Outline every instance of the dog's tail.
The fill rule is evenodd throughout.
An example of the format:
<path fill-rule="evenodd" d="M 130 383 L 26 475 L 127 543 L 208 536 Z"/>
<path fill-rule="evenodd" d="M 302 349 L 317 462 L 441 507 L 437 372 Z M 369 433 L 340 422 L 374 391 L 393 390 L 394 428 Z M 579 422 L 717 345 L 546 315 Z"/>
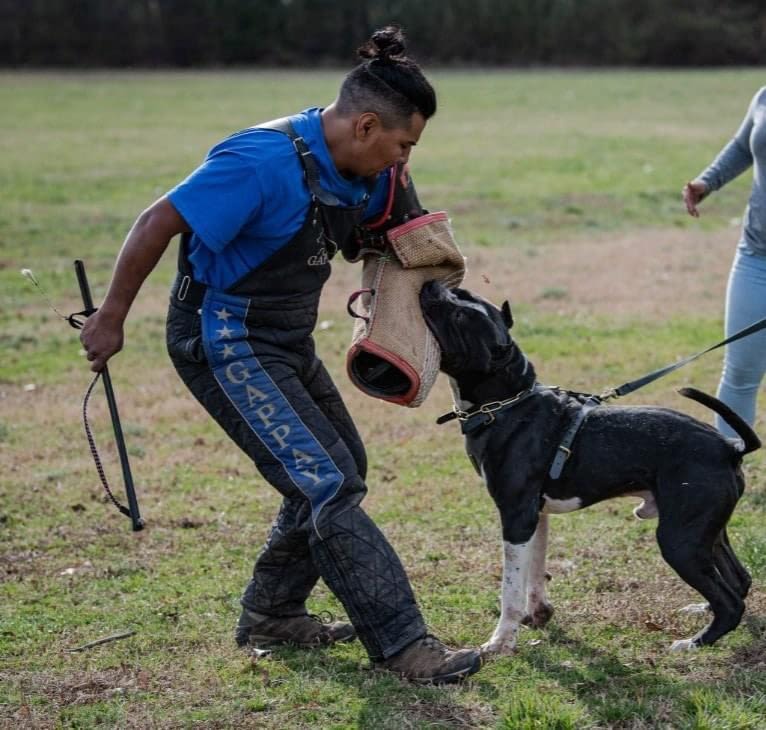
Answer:
<path fill-rule="evenodd" d="M 749 425 L 729 407 L 717 398 L 691 387 L 683 387 L 678 392 L 682 395 L 696 401 L 717 413 L 740 437 L 744 443 L 743 455 L 756 450 L 761 447 L 761 441 Z"/>

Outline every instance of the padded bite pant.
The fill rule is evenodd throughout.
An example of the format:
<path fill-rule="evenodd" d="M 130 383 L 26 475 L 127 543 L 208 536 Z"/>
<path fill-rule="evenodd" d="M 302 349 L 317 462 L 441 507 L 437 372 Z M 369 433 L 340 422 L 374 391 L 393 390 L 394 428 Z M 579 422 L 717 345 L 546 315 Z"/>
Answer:
<path fill-rule="evenodd" d="M 401 562 L 387 540 L 360 505 L 365 493 L 366 458 L 361 439 L 327 371 L 315 355 L 312 337 L 304 330 L 305 313 L 283 309 L 274 312 L 249 311 L 250 300 L 208 290 L 199 311 L 173 301 L 168 314 L 167 341 L 169 354 L 181 378 L 202 405 L 255 464 L 262 476 L 285 498 L 241 601 L 247 609 L 274 616 L 305 614 L 305 601 L 320 576 L 342 603 L 373 662 L 391 656 L 427 632 Z"/>

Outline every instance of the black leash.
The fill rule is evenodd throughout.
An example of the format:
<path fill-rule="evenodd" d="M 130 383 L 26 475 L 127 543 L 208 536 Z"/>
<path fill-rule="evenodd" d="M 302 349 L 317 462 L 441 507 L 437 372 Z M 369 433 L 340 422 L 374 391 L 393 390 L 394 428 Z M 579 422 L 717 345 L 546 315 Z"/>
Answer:
<path fill-rule="evenodd" d="M 470 411 L 463 411 L 454 406 L 452 411 L 437 418 L 436 423 L 441 424 L 456 419 L 460 420 L 462 433 L 467 435 L 492 423 L 495 419 L 494 412 L 512 406 L 543 390 L 552 390 L 567 393 L 580 401 L 581 405 L 576 416 L 572 419 L 561 440 L 548 473 L 551 479 L 556 480 L 560 477 L 566 462 L 571 455 L 571 447 L 580 428 L 591 411 L 607 400 L 627 395 L 697 359 L 707 353 L 755 333 L 766 328 L 766 318 L 763 318 L 714 345 L 702 351 L 614 388 L 607 389 L 600 395 L 566 391 L 556 386 L 545 386 L 537 384 L 528 390 L 522 391 L 515 396 L 503 401 L 496 401 L 475 407 Z"/>
<path fill-rule="evenodd" d="M 627 395 L 664 376 L 680 368 L 706 354 L 716 349 L 748 336 L 766 328 L 766 317 L 746 327 L 718 343 L 702 351 L 674 363 L 651 372 L 635 380 L 627 382 L 616 388 L 607 389 L 598 397 L 602 400 L 606 400 Z"/>
<path fill-rule="evenodd" d="M 766 317 L 746 327 L 720 342 L 697 353 L 682 359 L 672 364 L 653 371 L 639 378 L 625 383 L 615 388 L 607 388 L 601 395 L 568 391 L 572 395 L 579 399 L 604 401 L 629 394 L 662 377 L 694 361 L 707 353 L 755 333 L 766 328 Z M 488 416 L 495 411 L 515 403 L 522 396 L 528 395 L 527 390 L 505 401 L 494 402 L 475 407 L 469 412 L 460 411 L 455 405 L 452 411 L 436 418 L 436 423 L 440 425 L 455 419 L 465 421 L 476 416 Z M 493 416 L 485 419 L 485 425 L 495 420 Z M 554 390 L 564 390 L 554 386 L 546 386 Z"/>

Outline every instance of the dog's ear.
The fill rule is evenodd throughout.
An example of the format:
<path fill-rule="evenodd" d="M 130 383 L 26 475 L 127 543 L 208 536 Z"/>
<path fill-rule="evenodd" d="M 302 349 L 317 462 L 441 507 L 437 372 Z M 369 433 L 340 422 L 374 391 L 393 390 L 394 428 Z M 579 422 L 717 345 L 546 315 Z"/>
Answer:
<path fill-rule="evenodd" d="M 501 310 L 504 322 L 509 330 L 512 328 L 514 322 L 509 302 L 507 300 L 502 303 Z"/>

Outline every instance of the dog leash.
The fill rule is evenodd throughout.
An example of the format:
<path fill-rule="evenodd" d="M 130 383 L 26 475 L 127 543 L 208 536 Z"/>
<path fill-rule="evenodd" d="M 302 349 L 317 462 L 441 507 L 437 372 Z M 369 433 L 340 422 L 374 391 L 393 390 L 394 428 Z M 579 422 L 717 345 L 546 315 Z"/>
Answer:
<path fill-rule="evenodd" d="M 694 361 L 703 355 L 721 347 L 748 336 L 766 328 L 766 317 L 746 327 L 716 344 L 702 351 L 671 364 L 651 372 L 637 379 L 625 383 L 615 388 L 606 389 L 599 397 L 602 401 L 623 396 L 633 392 L 658 379 Z"/>
<path fill-rule="evenodd" d="M 457 419 L 461 422 L 461 432 L 466 435 L 495 421 L 495 412 L 519 403 L 541 390 L 554 390 L 568 393 L 580 401 L 581 406 L 564 433 L 548 472 L 549 479 L 558 480 L 572 452 L 571 446 L 580 428 L 591 411 L 607 400 L 627 395 L 664 376 L 694 361 L 707 353 L 755 333 L 766 328 L 766 317 L 740 330 L 729 337 L 702 351 L 614 388 L 607 389 L 600 395 L 566 391 L 556 386 L 545 386 L 537 384 L 509 399 L 484 404 L 470 411 L 463 411 L 454 406 L 452 411 L 437 418 L 436 423 L 441 424 Z"/>

